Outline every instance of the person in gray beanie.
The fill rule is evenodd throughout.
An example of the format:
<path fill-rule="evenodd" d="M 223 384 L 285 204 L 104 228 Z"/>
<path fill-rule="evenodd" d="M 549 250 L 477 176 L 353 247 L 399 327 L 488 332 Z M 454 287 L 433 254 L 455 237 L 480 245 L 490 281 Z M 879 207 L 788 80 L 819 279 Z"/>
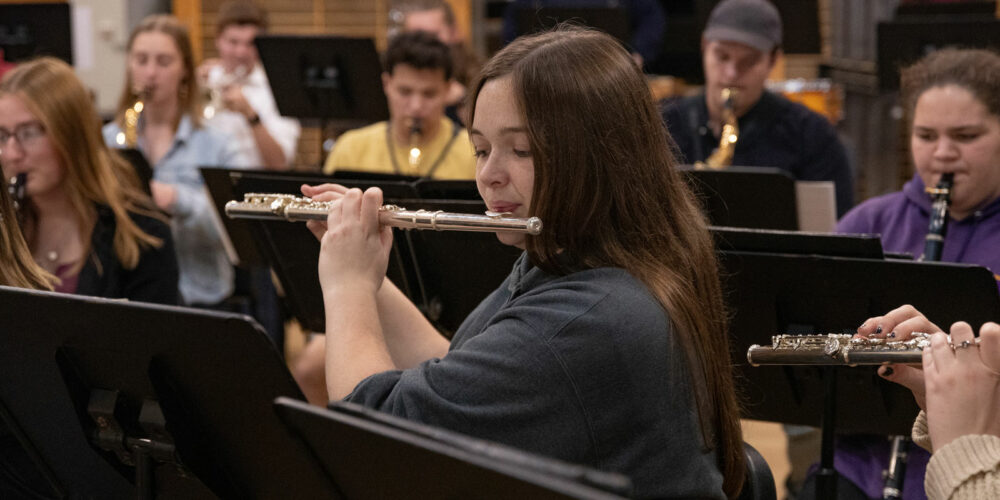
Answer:
<path fill-rule="evenodd" d="M 778 11 L 768 0 L 724 0 L 713 9 L 703 32 L 701 46 L 705 80 L 704 92 L 668 103 L 663 112 L 664 121 L 678 148 L 681 163 L 703 162 L 717 148 L 723 123 L 724 89 L 736 90 L 731 107 L 738 120 L 739 136 L 732 159 L 732 165 L 752 167 L 776 167 L 786 171 L 799 180 L 827 180 L 835 183 L 838 217 L 853 206 L 853 181 L 846 150 L 827 119 L 803 106 L 765 90 L 765 81 L 782 53 L 782 22 Z"/>

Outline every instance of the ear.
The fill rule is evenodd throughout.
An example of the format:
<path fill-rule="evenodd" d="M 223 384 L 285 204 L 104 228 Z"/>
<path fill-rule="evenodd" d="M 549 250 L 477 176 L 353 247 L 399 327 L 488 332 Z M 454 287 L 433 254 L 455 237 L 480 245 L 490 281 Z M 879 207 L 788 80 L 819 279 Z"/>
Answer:
<path fill-rule="evenodd" d="M 383 91 L 388 94 L 388 87 L 391 81 L 392 75 L 388 72 L 384 72 L 381 74 L 381 78 L 383 87 Z"/>

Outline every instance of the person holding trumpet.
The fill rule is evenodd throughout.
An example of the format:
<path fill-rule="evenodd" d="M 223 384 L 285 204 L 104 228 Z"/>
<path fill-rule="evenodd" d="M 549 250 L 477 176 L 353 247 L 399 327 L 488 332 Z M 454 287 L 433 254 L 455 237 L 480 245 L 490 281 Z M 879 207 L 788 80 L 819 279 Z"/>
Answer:
<path fill-rule="evenodd" d="M 308 223 L 321 242 L 319 271 L 326 310 L 326 380 L 329 400 L 344 399 L 410 419 L 631 477 L 636 497 L 733 498 L 739 493 L 745 474 L 717 263 L 706 222 L 669 153 L 668 138 L 639 68 L 620 44 L 606 34 L 572 27 L 515 40 L 486 64 L 471 95 L 470 135 L 476 155 L 476 182 L 489 210 L 542 218 L 541 234 L 497 233 L 502 242 L 525 250 L 507 279 L 470 314 L 449 344 L 385 276 L 392 232 L 377 221 L 383 194 L 376 188 L 363 191 L 331 185 L 302 188 L 306 196 L 333 203 L 326 222 Z"/>
<path fill-rule="evenodd" d="M 280 115 L 266 75 L 260 63 L 255 43 L 256 37 L 266 31 L 268 25 L 266 12 L 250 0 L 230 0 L 221 5 L 217 14 L 215 45 L 220 57 L 204 61 L 198 68 L 199 83 L 210 90 L 211 99 L 205 110 L 206 126 L 228 133 L 250 159 L 252 166 L 275 170 L 288 169 L 293 162 L 301 129 L 297 120 Z"/>

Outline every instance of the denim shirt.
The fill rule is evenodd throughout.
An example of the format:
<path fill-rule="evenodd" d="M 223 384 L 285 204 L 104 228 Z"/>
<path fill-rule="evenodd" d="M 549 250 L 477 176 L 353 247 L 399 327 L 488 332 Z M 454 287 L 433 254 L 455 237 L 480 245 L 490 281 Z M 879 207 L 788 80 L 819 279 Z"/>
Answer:
<path fill-rule="evenodd" d="M 227 298 L 233 291 L 233 267 L 226 256 L 214 207 L 205 190 L 199 167 L 206 166 L 236 168 L 248 168 L 251 162 L 224 133 L 211 129 L 195 127 L 189 116 L 184 115 L 180 121 L 172 143 L 166 154 L 153 166 L 153 179 L 171 185 L 178 193 L 173 207 L 171 225 L 180 273 L 179 287 L 184 304 L 215 304 Z M 122 131 L 116 122 L 109 122 L 102 130 L 106 144 L 114 148 L 121 147 L 116 142 L 116 136 Z M 140 150 L 144 149 L 144 142 L 140 134 L 138 146 Z"/>

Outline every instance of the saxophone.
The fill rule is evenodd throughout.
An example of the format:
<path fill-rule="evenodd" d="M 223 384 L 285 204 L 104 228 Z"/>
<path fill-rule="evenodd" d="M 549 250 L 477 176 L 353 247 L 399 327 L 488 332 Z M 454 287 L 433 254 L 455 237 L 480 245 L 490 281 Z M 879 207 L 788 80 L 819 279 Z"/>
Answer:
<path fill-rule="evenodd" d="M 422 128 L 421 120 L 418 118 L 414 118 L 411 124 L 409 134 L 408 163 L 411 170 L 413 173 L 419 172 L 419 168 L 423 153 L 419 146 L 420 141 L 422 137 Z"/>
<path fill-rule="evenodd" d="M 726 168 L 731 165 L 739 135 L 738 121 L 735 112 L 735 101 L 737 90 L 730 88 L 724 88 L 721 93 L 723 105 L 722 114 L 723 125 L 719 145 L 704 162 L 697 162 L 694 167 L 699 170 L 708 168 L 717 170 Z"/>
<path fill-rule="evenodd" d="M 136 92 L 136 98 L 132 105 L 125 110 L 124 114 L 122 131 L 117 134 L 116 139 L 116 143 L 120 146 L 131 149 L 136 149 L 138 140 L 138 122 L 144 107 L 144 101 L 149 92 L 145 89 Z"/>

